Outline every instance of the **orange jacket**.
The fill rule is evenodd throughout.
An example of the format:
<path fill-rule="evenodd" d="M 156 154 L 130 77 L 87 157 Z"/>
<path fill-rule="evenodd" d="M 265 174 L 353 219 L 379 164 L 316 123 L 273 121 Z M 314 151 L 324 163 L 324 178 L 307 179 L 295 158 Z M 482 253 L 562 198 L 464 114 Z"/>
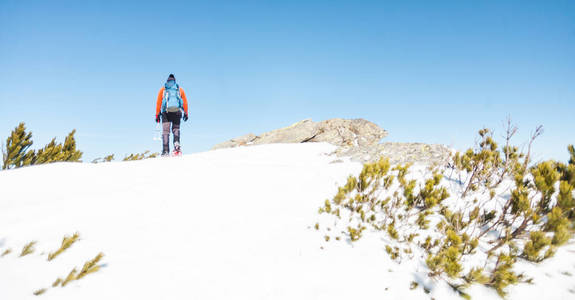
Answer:
<path fill-rule="evenodd" d="M 157 97 L 156 110 L 156 116 L 160 115 L 164 92 L 164 87 L 162 87 L 159 92 Z M 183 102 L 183 109 L 186 115 L 187 113 L 188 115 L 188 104 L 186 96 L 184 90 L 180 86 L 179 91 L 180 89 L 180 94 L 182 98 Z"/>

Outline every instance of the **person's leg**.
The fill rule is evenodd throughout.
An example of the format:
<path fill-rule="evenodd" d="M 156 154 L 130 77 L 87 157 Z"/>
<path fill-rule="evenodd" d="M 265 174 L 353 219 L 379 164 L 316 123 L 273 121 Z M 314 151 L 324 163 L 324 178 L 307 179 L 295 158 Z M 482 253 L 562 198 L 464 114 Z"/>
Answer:
<path fill-rule="evenodd" d="M 162 151 L 162 155 L 166 155 L 170 153 L 169 141 L 170 137 L 170 128 L 171 123 L 169 120 L 167 113 L 162 113 L 162 142 L 163 146 Z"/>
<path fill-rule="evenodd" d="M 174 144 L 174 148 L 176 151 L 180 151 L 180 123 L 182 115 L 181 112 L 176 112 L 171 114 L 171 118 L 170 118 L 172 125 L 173 140 Z"/>

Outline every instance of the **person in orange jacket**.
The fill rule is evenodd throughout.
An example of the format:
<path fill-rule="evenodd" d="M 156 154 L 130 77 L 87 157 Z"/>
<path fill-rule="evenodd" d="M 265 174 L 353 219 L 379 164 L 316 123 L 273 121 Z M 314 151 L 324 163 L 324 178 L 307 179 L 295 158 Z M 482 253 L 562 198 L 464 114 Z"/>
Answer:
<path fill-rule="evenodd" d="M 170 130 L 173 134 L 174 152 L 175 156 L 181 154 L 180 139 L 180 121 L 183 117 L 184 122 L 188 120 L 188 102 L 184 90 L 176 83 L 174 74 L 170 74 L 164 86 L 160 90 L 157 97 L 156 108 L 156 113 L 155 120 L 157 123 L 162 122 L 162 144 L 163 142 L 162 156 L 167 156 L 170 152 L 169 140 L 170 138 Z"/>

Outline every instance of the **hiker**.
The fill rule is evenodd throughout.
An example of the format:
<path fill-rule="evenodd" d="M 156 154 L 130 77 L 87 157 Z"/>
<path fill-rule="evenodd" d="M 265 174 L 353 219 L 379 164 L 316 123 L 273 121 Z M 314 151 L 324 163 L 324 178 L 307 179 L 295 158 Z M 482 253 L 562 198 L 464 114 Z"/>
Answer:
<path fill-rule="evenodd" d="M 180 138 L 180 121 L 182 118 L 182 111 L 183 113 L 183 121 L 188 121 L 188 105 L 186 96 L 183 89 L 176 83 L 174 74 L 170 74 L 164 86 L 160 90 L 157 97 L 156 110 L 156 115 L 155 120 L 157 123 L 162 122 L 162 144 L 163 142 L 162 156 L 166 156 L 170 154 L 170 148 L 169 144 L 170 136 L 170 131 L 173 133 L 174 155 L 181 155 Z"/>

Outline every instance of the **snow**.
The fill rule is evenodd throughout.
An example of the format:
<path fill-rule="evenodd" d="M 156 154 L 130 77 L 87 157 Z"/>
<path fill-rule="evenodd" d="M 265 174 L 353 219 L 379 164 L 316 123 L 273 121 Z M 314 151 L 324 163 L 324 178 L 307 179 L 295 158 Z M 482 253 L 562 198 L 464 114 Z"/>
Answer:
<path fill-rule="evenodd" d="M 425 276 L 425 265 L 419 257 L 399 263 L 391 260 L 385 251 L 385 243 L 378 234 L 368 232 L 359 242 L 324 240 L 323 233 L 312 228 L 319 219 L 318 209 L 327 198 L 331 198 L 349 174 L 358 174 L 362 165 L 345 159 L 340 163 L 330 163 L 338 158 L 328 155 L 336 149 L 328 143 L 276 144 L 217 150 L 174 158 L 159 158 L 140 161 L 93 164 L 59 163 L 0 172 L 0 253 L 11 247 L 13 252 L 0 259 L 0 299 L 140 299 L 377 299 L 462 299 L 444 283 L 432 281 Z M 558 250 L 556 256 L 539 264 L 519 262 L 516 268 L 534 279 L 534 284 L 521 284 L 509 288 L 509 299 L 575 299 L 575 246 L 572 242 Z M 100 252 L 104 253 L 101 270 L 63 287 L 50 288 L 53 282 L 96 256 Z M 82 239 L 51 262 L 47 261 L 48 253 L 58 248 L 63 236 L 79 232 Z M 475 285 L 466 291 L 475 299 L 500 299 L 494 290 Z M 23 245 L 36 240 L 36 253 L 18 258 Z M 34 297 L 33 292 L 41 288 L 48 288 L 45 294 Z M 419 282 L 419 288 L 409 289 L 411 281 Z M 422 285 L 431 288 L 430 295 L 423 292 Z"/>

